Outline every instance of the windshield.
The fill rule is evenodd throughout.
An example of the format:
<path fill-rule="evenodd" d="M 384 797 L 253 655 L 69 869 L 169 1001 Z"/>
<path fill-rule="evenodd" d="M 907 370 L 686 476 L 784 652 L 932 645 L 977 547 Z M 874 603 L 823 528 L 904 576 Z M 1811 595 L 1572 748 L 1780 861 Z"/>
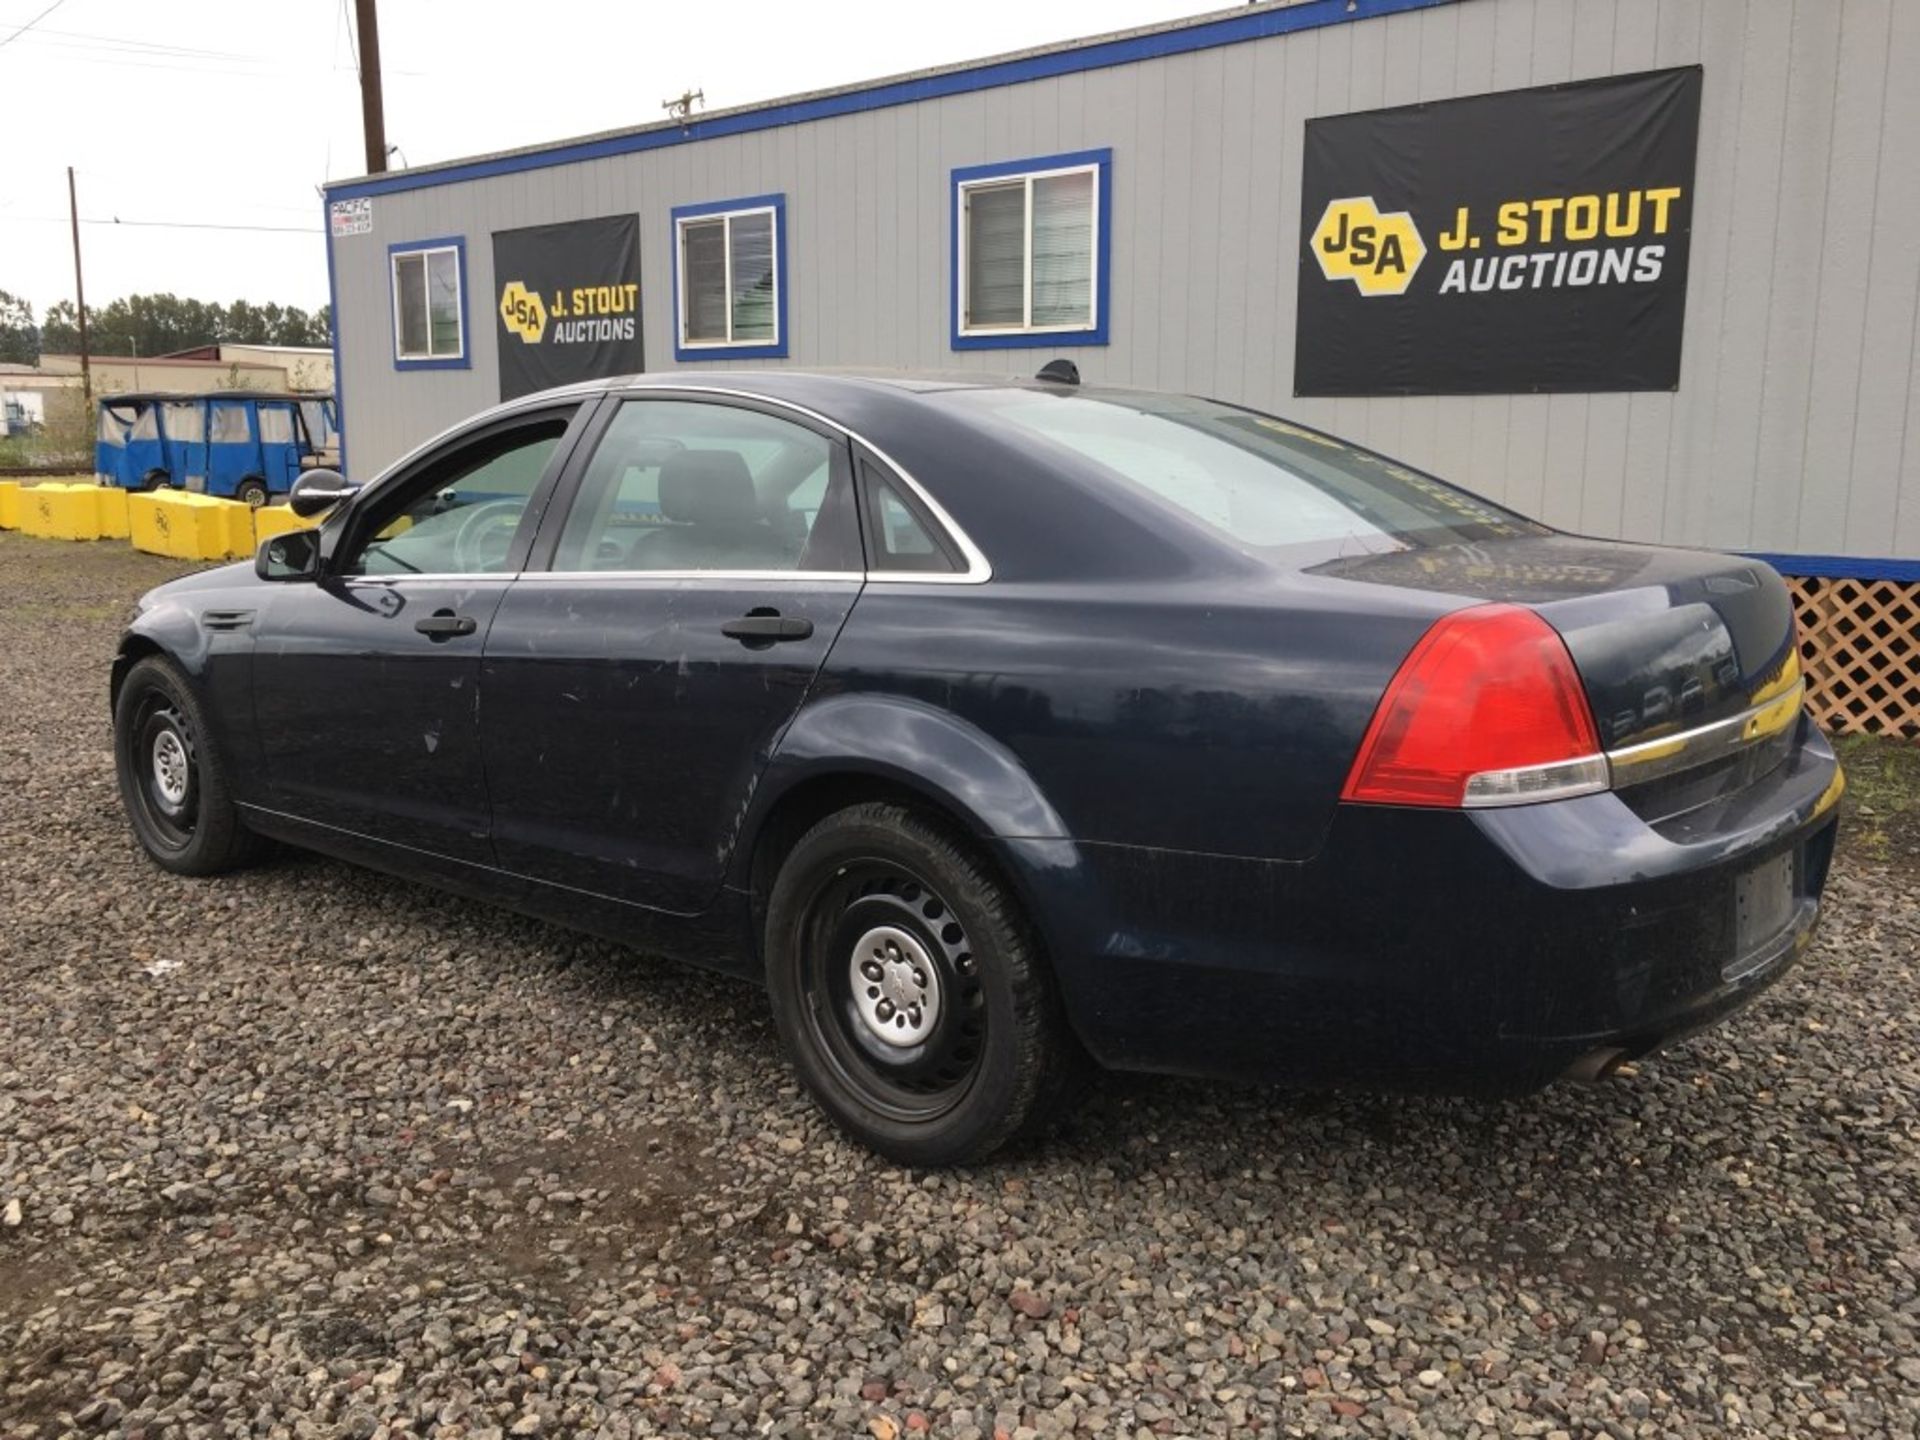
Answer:
<path fill-rule="evenodd" d="M 1025 390 L 957 390 L 940 397 L 951 404 L 982 409 L 1076 462 L 1081 462 L 1198 520 L 1243 549 L 1295 561 L 1360 553 L 1382 553 L 1515 535 L 1548 533 L 1541 526 L 1412 468 L 1285 420 L 1193 397 L 1119 393 L 1065 394 Z"/>

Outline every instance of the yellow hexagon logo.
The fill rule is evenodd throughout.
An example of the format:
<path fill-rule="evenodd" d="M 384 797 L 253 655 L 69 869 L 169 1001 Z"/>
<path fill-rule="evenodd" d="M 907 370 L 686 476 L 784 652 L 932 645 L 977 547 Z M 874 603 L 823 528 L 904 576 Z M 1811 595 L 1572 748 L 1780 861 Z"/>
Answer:
<path fill-rule="evenodd" d="M 500 312 L 505 326 L 528 344 L 538 344 L 543 337 L 547 322 L 547 312 L 539 294 L 524 287 L 518 280 L 507 282 L 501 293 Z"/>
<path fill-rule="evenodd" d="M 1409 212 L 1380 213 L 1371 197 L 1350 197 L 1330 202 L 1312 234 L 1311 245 L 1325 277 L 1330 281 L 1351 280 L 1365 297 L 1404 295 L 1427 250 Z"/>

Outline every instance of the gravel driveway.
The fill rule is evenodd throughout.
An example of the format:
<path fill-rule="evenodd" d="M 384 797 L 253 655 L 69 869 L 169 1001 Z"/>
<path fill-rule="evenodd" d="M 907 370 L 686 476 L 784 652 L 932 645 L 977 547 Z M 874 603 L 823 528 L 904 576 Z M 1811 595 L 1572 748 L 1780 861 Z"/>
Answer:
<path fill-rule="evenodd" d="M 535 1435 L 1107 1436 L 1392 1434 L 1433 1436 L 1914 1435 L 1920 1428 L 1920 854 L 1913 792 L 1881 774 L 1837 869 L 1830 916 L 1812 961 L 1733 1023 L 1614 1082 L 1507 1103 L 1278 1093 L 1134 1078 L 1112 1080 L 1055 1142 L 968 1173 L 915 1176 L 830 1134 L 788 1076 L 760 993 L 319 859 L 288 855 L 244 876 L 206 883 L 168 877 L 138 856 L 120 818 L 110 765 L 105 666 L 129 600 L 180 568 L 112 545 L 77 547 L 0 535 L 0 1148 L 0 1435 Z"/>

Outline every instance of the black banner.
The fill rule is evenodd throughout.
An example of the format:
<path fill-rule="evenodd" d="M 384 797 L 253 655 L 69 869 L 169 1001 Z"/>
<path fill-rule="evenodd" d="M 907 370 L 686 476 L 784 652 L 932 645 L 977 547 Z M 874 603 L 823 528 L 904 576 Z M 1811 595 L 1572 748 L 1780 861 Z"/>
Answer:
<path fill-rule="evenodd" d="M 1304 396 L 1659 390 L 1678 386 L 1702 76 L 1698 66 L 1312 120 L 1306 125 L 1294 392 Z"/>
<path fill-rule="evenodd" d="M 550 387 L 593 378 L 637 372 L 644 368 L 640 297 L 639 226 L 635 214 L 495 232 L 493 238 L 497 341 L 501 399 L 505 400 Z"/>

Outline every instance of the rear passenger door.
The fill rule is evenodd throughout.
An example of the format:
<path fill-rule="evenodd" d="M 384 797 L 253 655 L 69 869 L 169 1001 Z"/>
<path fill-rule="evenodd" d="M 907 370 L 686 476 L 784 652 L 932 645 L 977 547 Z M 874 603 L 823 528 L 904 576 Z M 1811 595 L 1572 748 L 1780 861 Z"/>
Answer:
<path fill-rule="evenodd" d="M 846 437 L 771 403 L 669 393 L 629 397 L 603 410 L 598 443 L 550 507 L 529 567 L 503 600 L 486 643 L 481 680 L 483 747 L 492 800 L 494 849 L 502 867 L 538 879 L 680 914 L 699 911 L 718 893 L 751 791 L 780 734 L 808 692 L 864 581 Z"/>

